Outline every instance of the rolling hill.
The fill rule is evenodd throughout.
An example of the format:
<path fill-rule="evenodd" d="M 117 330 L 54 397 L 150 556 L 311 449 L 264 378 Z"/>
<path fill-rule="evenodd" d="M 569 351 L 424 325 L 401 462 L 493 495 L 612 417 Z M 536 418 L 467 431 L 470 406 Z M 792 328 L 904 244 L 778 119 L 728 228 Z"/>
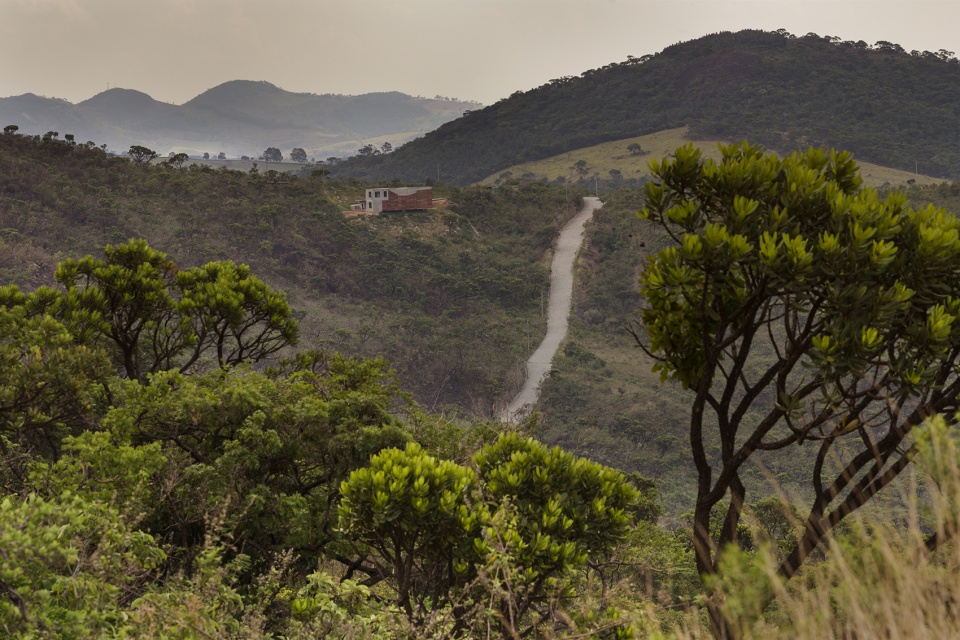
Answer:
<path fill-rule="evenodd" d="M 397 92 L 372 93 L 358 96 L 322 95 L 288 92 L 267 82 L 236 80 L 214 87 L 182 105 L 161 102 L 140 91 L 116 88 L 103 92 L 77 104 L 28 94 L 0 99 L 0 124 L 19 126 L 21 134 L 42 134 L 48 131 L 73 134 L 78 141 L 93 140 L 121 153 L 134 144 L 147 146 L 165 155 L 171 151 L 193 154 L 225 152 L 228 156 L 257 155 L 269 146 L 279 147 L 285 154 L 294 147 L 301 147 L 312 157 L 342 156 L 355 153 L 358 147 L 371 142 L 378 146 L 387 141 L 396 146 L 480 105 L 469 102 L 416 98 Z"/>
<path fill-rule="evenodd" d="M 693 137 L 736 140 L 745 138 L 780 152 L 810 145 L 839 147 L 853 151 L 860 160 L 943 178 L 956 177 L 960 166 L 960 65 L 951 52 L 905 52 L 898 44 L 882 41 L 873 45 L 810 34 L 798 38 L 782 30 L 777 32 L 749 31 L 717 33 L 666 48 L 661 52 L 583 72 L 580 76 L 559 78 L 461 117 L 387 155 L 349 160 L 338 168 L 338 175 L 374 179 L 422 180 L 440 171 L 442 181 L 460 184 L 475 182 L 515 165 L 597 144 L 688 126 Z"/>
<path fill-rule="evenodd" d="M 686 126 L 635 137 L 603 143 L 567 152 L 539 160 L 515 165 L 485 178 L 480 184 L 497 185 L 505 180 L 516 179 L 521 182 L 544 181 L 564 182 L 582 180 L 592 188 L 594 175 L 604 191 L 624 185 L 637 184 L 651 175 L 648 165 L 651 159 L 669 156 L 680 146 L 690 143 L 700 149 L 705 157 L 718 161 L 721 157 L 718 144 L 730 144 L 732 140 L 694 138 Z M 941 182 L 939 178 L 861 161 L 857 157 L 865 187 L 902 187 L 914 184 L 929 185 Z M 577 169 L 577 162 L 584 161 L 582 176 Z"/>

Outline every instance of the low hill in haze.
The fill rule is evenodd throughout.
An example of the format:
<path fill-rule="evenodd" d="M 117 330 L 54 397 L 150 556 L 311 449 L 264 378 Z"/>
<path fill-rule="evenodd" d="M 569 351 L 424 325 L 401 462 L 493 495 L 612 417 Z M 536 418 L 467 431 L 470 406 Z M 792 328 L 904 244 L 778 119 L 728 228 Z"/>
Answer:
<path fill-rule="evenodd" d="M 17 125 L 20 133 L 41 134 L 50 131 L 74 135 L 78 141 L 93 140 L 121 153 L 134 144 L 149 147 L 164 155 L 171 151 L 195 154 L 225 152 L 228 156 L 259 155 L 268 147 L 278 147 L 286 156 L 293 147 L 303 148 L 310 157 L 321 158 L 353 154 L 363 145 L 401 144 L 479 105 L 471 102 L 417 98 L 397 92 L 376 93 L 353 96 L 291 93 L 266 82 L 236 80 L 214 87 L 182 105 L 163 103 L 142 92 L 128 89 L 110 89 L 77 104 L 28 94 L 0 99 L 0 126 Z"/>
<path fill-rule="evenodd" d="M 658 53 L 584 72 L 581 76 L 559 78 L 461 117 L 387 155 L 352 160 L 339 166 L 339 175 L 375 179 L 422 180 L 440 174 L 443 181 L 461 184 L 478 181 L 512 166 L 600 143 L 689 125 L 693 136 L 721 139 L 745 139 L 782 151 L 810 145 L 839 147 L 852 151 L 860 160 L 939 177 L 957 177 L 960 165 L 960 106 L 960 64 L 950 51 L 905 52 L 898 44 L 882 41 L 873 45 L 810 34 L 798 38 L 782 30 L 777 32 L 749 31 L 718 33 L 669 47 Z"/>

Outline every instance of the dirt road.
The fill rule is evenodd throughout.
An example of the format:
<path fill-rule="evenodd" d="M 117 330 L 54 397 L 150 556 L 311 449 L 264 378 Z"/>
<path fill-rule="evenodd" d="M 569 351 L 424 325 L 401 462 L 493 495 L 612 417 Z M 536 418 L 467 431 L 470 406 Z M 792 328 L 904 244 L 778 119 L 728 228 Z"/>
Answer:
<path fill-rule="evenodd" d="M 540 385 L 552 366 L 552 359 L 567 333 L 573 286 L 573 265 L 583 241 L 585 224 L 602 204 L 599 198 L 584 198 L 584 207 L 561 231 L 551 268 L 551 280 L 548 312 L 547 310 L 548 326 L 544 340 L 526 363 L 526 377 L 524 385 L 516 397 L 499 416 L 502 421 L 517 423 L 529 413 L 539 398 Z"/>

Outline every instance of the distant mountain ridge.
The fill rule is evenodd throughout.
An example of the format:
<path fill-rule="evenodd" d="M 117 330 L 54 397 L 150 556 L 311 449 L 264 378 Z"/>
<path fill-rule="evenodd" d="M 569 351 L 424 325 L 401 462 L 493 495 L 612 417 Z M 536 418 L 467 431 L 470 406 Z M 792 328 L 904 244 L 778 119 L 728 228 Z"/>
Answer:
<path fill-rule="evenodd" d="M 0 126 L 17 125 L 21 133 L 40 134 L 53 130 L 62 134 L 72 133 L 80 143 L 89 140 L 121 152 L 133 145 L 147 146 L 163 154 L 173 151 L 195 154 L 225 152 L 228 156 L 257 155 L 270 146 L 280 148 L 285 154 L 295 147 L 303 148 L 312 157 L 353 155 L 363 144 L 388 142 L 397 146 L 481 105 L 473 102 L 419 98 L 396 92 L 374 93 L 353 96 L 288 92 L 265 81 L 235 80 L 213 87 L 182 105 L 161 102 L 140 91 L 118 88 L 110 89 L 76 104 L 64 100 L 27 94 L 0 99 Z"/>
<path fill-rule="evenodd" d="M 723 32 L 667 47 L 664 51 L 586 71 L 578 77 L 558 78 L 453 121 L 387 155 L 354 159 L 337 166 L 336 175 L 380 181 L 396 177 L 406 181 L 436 178 L 439 169 L 441 180 L 456 184 L 473 183 L 508 167 L 601 143 L 688 126 L 692 135 L 720 139 L 747 139 L 781 152 L 811 145 L 851 149 L 858 158 L 886 166 L 947 178 L 960 177 L 960 64 L 950 51 L 908 51 L 885 40 L 872 45 L 812 34 L 797 38 L 783 30 L 775 32 L 748 30 L 735 33 Z"/>

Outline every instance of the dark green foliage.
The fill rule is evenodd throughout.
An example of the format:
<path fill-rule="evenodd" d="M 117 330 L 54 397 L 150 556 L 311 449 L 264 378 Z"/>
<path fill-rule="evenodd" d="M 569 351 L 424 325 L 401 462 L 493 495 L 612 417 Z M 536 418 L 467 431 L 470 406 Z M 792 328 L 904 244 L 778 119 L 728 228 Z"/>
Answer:
<path fill-rule="evenodd" d="M 157 153 L 151 149 L 140 145 L 134 145 L 129 148 L 127 154 L 135 164 L 141 164 L 148 163 L 152 160 L 158 157 Z"/>
<path fill-rule="evenodd" d="M 662 52 L 584 72 L 581 76 L 560 78 L 459 118 L 387 155 L 348 161 L 337 166 L 337 174 L 376 180 L 397 176 L 408 181 L 435 175 L 438 161 L 444 180 L 458 184 L 475 182 L 513 165 L 608 141 L 689 125 L 693 134 L 733 140 L 746 138 L 774 149 L 790 150 L 815 145 L 849 149 L 860 159 L 912 171 L 918 161 L 921 172 L 932 175 L 956 177 L 960 158 L 955 141 L 960 122 L 960 63 L 946 56 L 910 54 L 885 46 L 868 47 L 814 36 L 794 38 L 789 34 L 748 31 L 718 33 L 668 47 Z"/>
<path fill-rule="evenodd" d="M 112 430 L 127 434 L 134 444 L 161 443 L 171 461 L 166 474 L 181 475 L 167 503 L 158 505 L 146 524 L 157 527 L 186 552 L 202 544 L 209 525 L 206 518 L 222 509 L 221 522 L 258 562 L 268 562 L 272 553 L 295 548 L 299 567 L 307 568 L 336 540 L 336 506 L 340 481 L 382 448 L 403 445 L 410 437 L 391 413 L 398 390 L 377 362 L 353 362 L 335 355 L 324 372 L 301 371 L 276 379 L 242 370 L 186 378 L 172 371 L 154 376 L 148 386 L 128 385 L 121 406 L 105 418 Z"/>

